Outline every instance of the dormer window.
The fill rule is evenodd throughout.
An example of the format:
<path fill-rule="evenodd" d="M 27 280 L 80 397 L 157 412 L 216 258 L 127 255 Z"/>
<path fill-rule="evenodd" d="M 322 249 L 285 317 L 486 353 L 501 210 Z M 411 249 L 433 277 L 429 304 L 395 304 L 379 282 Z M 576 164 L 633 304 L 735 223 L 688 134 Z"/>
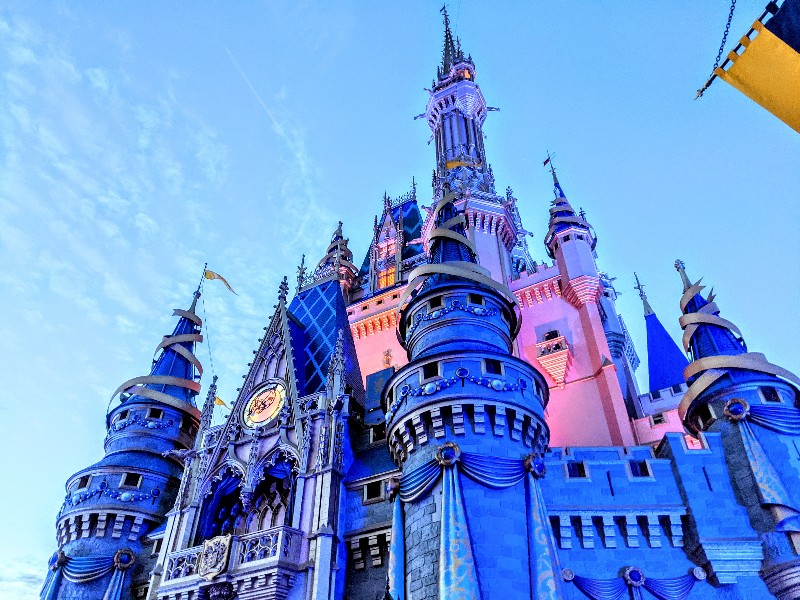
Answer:
<path fill-rule="evenodd" d="M 389 267 L 378 272 L 378 288 L 381 289 L 394 285 L 396 281 L 396 267 L 393 265 Z"/>

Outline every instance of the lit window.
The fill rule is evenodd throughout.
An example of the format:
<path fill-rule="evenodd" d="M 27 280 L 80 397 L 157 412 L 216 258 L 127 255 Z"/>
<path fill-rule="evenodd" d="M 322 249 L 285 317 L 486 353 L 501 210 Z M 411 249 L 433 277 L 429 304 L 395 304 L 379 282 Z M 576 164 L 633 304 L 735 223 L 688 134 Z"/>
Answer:
<path fill-rule="evenodd" d="M 379 260 L 384 260 L 388 258 L 394 257 L 396 254 L 396 243 L 395 239 L 388 239 L 378 244 L 378 256 Z"/>
<path fill-rule="evenodd" d="M 378 272 L 378 288 L 381 289 L 394 285 L 395 281 L 395 267 L 394 265 Z"/>

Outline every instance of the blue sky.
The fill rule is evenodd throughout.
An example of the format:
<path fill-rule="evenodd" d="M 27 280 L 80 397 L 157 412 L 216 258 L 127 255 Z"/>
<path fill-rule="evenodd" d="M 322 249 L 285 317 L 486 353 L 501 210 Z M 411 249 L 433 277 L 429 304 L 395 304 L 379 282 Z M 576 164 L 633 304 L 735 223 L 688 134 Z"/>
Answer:
<path fill-rule="evenodd" d="M 423 111 L 442 45 L 438 2 L 100 3 L 6 2 L 0 10 L 0 342 L 2 389 L 0 447 L 5 458 L 0 516 L 5 542 L 0 548 L 0 597 L 35 598 L 54 544 L 54 521 L 69 474 L 101 458 L 105 410 L 110 393 L 125 379 L 146 373 L 156 344 L 173 327 L 172 308 L 188 306 L 204 262 L 227 277 L 240 296 L 209 283 L 203 300 L 221 397 L 232 400 L 261 329 L 271 314 L 281 276 L 293 274 L 302 252 L 317 261 L 340 217 L 356 254 L 363 257 L 384 190 L 392 197 L 406 192 L 414 176 L 425 200 L 434 157 L 426 124 L 412 117 Z M 619 306 L 643 355 L 643 320 L 631 273 L 636 269 L 661 320 L 676 339 L 680 281 L 671 264 L 682 257 L 690 275 L 714 285 L 724 316 L 741 326 L 751 349 L 796 372 L 800 371 L 798 343 L 800 135 L 720 81 L 699 102 L 692 98 L 710 70 L 728 10 L 727 2 L 625 2 L 496 3 L 452 2 L 452 23 L 477 64 L 477 79 L 494 111 L 485 125 L 487 151 L 500 190 L 512 186 L 537 259 L 541 261 L 551 185 L 542 161 L 547 150 L 554 151 L 562 185 L 574 206 L 583 206 L 599 235 L 599 264 L 618 280 Z M 730 39 L 743 35 L 764 4 L 755 0 L 739 0 Z M 210 373 L 207 343 L 198 352 Z"/>

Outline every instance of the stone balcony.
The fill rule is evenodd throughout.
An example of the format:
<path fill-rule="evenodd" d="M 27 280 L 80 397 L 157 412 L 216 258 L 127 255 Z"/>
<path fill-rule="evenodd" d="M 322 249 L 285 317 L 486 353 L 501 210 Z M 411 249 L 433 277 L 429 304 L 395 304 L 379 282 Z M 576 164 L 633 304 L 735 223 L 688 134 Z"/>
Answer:
<path fill-rule="evenodd" d="M 227 554 L 227 563 L 223 569 L 217 569 L 218 574 L 211 576 L 203 566 L 204 546 L 200 545 L 167 554 L 161 585 L 158 589 L 157 596 L 159 600 L 186 600 L 198 598 L 200 589 L 213 584 L 226 584 L 240 600 L 248 600 L 252 598 L 272 598 L 280 600 L 284 599 L 293 583 L 305 550 L 306 541 L 304 532 L 288 527 L 278 527 L 232 537 Z"/>
<path fill-rule="evenodd" d="M 566 374 L 572 360 L 572 354 L 566 339 L 563 335 L 559 337 L 541 342 L 536 344 L 537 352 L 537 359 L 541 365 L 560 388 L 564 388 Z"/>

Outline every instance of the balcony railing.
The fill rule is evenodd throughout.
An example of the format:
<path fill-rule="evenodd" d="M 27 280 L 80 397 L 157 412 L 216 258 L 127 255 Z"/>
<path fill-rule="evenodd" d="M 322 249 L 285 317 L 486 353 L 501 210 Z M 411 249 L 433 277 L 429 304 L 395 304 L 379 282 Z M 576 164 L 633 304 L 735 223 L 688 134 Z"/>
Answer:
<path fill-rule="evenodd" d="M 203 549 L 201 545 L 170 553 L 167 558 L 167 565 L 164 574 L 164 581 L 169 581 L 175 579 L 191 576 L 196 574 L 198 559 Z"/>
<path fill-rule="evenodd" d="M 281 559 L 291 562 L 299 562 L 301 541 L 303 532 L 286 527 L 277 527 L 241 536 L 234 543 L 233 548 L 234 558 L 234 567 L 252 562 L 270 559 Z"/>
<path fill-rule="evenodd" d="M 269 561 L 276 563 L 280 561 L 299 563 L 304 532 L 287 527 L 276 527 L 269 529 L 233 537 L 227 572 L 234 574 L 242 567 L 258 561 L 268 561 L 261 564 L 269 567 Z M 196 575 L 203 546 L 200 545 L 168 554 L 164 576 L 165 582 Z"/>

